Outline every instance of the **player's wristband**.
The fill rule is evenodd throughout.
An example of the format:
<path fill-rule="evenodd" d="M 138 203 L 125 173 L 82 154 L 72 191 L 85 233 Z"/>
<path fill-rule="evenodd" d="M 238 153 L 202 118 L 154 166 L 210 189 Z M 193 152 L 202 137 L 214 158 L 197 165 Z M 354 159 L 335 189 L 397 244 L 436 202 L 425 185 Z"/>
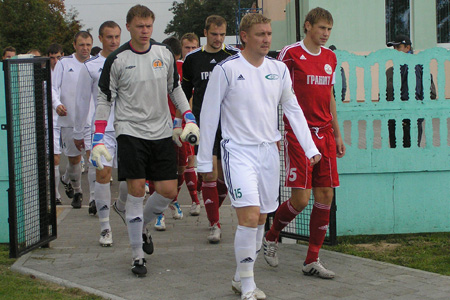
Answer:
<path fill-rule="evenodd" d="M 190 110 L 186 111 L 183 115 L 184 119 L 186 123 L 193 123 L 197 124 L 194 116 Z"/>
<path fill-rule="evenodd" d="M 95 128 L 95 133 L 99 133 L 104 134 L 107 126 L 107 121 L 105 120 L 97 120 L 94 122 Z"/>
<path fill-rule="evenodd" d="M 182 119 L 180 118 L 175 118 L 174 121 L 173 126 L 174 130 L 176 128 L 181 128 L 182 126 Z"/>

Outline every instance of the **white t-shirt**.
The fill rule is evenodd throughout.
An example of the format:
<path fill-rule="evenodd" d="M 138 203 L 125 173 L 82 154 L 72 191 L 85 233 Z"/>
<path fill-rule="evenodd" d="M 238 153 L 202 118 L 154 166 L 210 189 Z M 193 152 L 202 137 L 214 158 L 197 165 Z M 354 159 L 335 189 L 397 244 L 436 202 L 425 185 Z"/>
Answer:
<path fill-rule="evenodd" d="M 82 139 L 84 136 L 84 128 L 90 126 L 94 132 L 94 120 L 95 108 L 97 104 L 98 88 L 98 83 L 106 58 L 100 55 L 98 55 L 86 61 L 80 71 L 79 78 L 77 84 L 76 101 L 74 136 L 75 139 Z M 107 126 L 105 131 L 114 132 L 114 108 L 112 110 L 108 120 Z"/>
<path fill-rule="evenodd" d="M 78 79 L 80 71 L 84 64 L 76 59 L 74 53 L 73 55 L 62 57 L 55 67 L 52 84 L 52 104 L 54 109 L 55 109 L 62 104 L 67 108 L 67 116 L 58 116 L 57 125 L 60 127 L 74 127 L 75 122 L 76 92 Z"/>
<path fill-rule="evenodd" d="M 246 145 L 256 145 L 277 142 L 282 138 L 278 128 L 278 104 L 282 105 L 283 111 L 290 121 L 296 135 L 309 158 L 319 153 L 313 141 L 302 111 L 293 92 L 291 79 L 286 65 L 279 61 L 266 57 L 261 66 L 257 67 L 252 65 L 239 53 L 218 64 L 212 71 L 205 94 L 200 115 L 201 122 L 199 151 L 197 156 L 199 172 L 212 172 L 212 150 L 216 131 L 220 118 L 222 134 L 222 138 L 230 140 L 237 144 Z"/>

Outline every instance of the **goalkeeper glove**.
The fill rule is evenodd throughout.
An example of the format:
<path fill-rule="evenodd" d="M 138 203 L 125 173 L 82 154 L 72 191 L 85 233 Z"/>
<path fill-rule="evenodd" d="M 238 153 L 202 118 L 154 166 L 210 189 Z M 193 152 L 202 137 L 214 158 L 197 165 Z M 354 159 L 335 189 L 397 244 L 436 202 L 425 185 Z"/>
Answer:
<path fill-rule="evenodd" d="M 194 116 L 190 110 L 189 110 L 184 113 L 184 119 L 186 123 L 185 127 L 180 137 L 182 141 L 186 141 L 193 145 L 198 145 L 199 143 L 200 132 L 199 131 L 199 127 L 198 127 Z"/>
<path fill-rule="evenodd" d="M 105 146 L 103 142 L 103 139 L 107 121 L 95 121 L 95 125 L 96 131 L 93 136 L 93 141 L 92 150 L 91 161 L 94 167 L 95 167 L 99 170 L 103 170 L 103 165 L 101 161 L 101 157 L 104 156 L 107 161 L 111 161 L 112 160 L 112 156 L 111 155 Z"/>

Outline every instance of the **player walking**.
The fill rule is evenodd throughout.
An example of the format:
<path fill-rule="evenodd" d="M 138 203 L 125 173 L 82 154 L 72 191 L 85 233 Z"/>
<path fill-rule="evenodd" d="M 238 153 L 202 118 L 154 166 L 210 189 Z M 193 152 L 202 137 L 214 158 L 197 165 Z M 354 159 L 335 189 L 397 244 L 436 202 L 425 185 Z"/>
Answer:
<path fill-rule="evenodd" d="M 56 127 L 60 127 L 61 133 L 61 147 L 69 162 L 65 174 L 61 178 L 61 183 L 64 185 L 67 196 L 73 199 L 71 204 L 73 208 L 77 209 L 81 208 L 83 198 L 81 186 L 81 155 L 84 153 L 78 149 L 74 143 L 74 135 L 76 99 L 77 85 L 80 71 L 84 66 L 84 62 L 89 59 L 93 41 L 91 34 L 85 31 L 80 31 L 75 35 L 73 45 L 75 49 L 75 53 L 69 56 L 62 57 L 55 67 L 52 77 L 52 105 L 58 115 Z M 84 128 L 83 134 L 86 141 L 85 148 L 86 152 L 89 152 L 91 148 L 90 137 L 91 128 L 89 126 Z"/>
<path fill-rule="evenodd" d="M 308 252 L 303 268 L 303 274 L 308 275 L 316 275 L 322 278 L 333 278 L 335 274 L 323 266 L 319 259 L 318 255 L 328 229 L 330 210 L 333 198 L 333 188 L 339 186 L 336 158 L 344 156 L 345 150 L 337 120 L 336 103 L 333 93 L 333 87 L 335 80 L 336 56 L 330 49 L 323 47 L 329 38 L 333 24 L 331 12 L 319 7 L 310 11 L 305 18 L 304 29 L 306 36 L 304 40 L 285 47 L 280 53 L 278 58 L 286 64 L 293 79 L 293 87 L 310 129 L 313 134 L 313 139 L 322 156 L 321 161 L 313 167 L 309 165 L 304 149 L 296 140 L 290 121 L 284 116 L 285 128 L 286 186 L 291 187 L 291 198 L 280 206 L 277 211 L 271 228 L 267 233 L 264 239 L 264 256 L 268 264 L 274 267 L 278 265 L 277 251 L 278 247 L 277 241 L 281 230 L 299 214 L 308 204 L 312 187 L 315 201 L 310 219 L 310 236 Z"/>
<path fill-rule="evenodd" d="M 232 55 L 236 54 L 239 50 L 233 47 L 225 45 L 224 41 L 226 33 L 226 21 L 222 16 L 212 15 L 206 19 L 204 33 L 206 37 L 206 45 L 191 52 L 186 57 L 183 66 L 183 75 L 182 86 L 188 100 L 193 94 L 193 104 L 192 109 L 193 113 L 200 125 L 200 113 L 205 92 L 208 82 L 209 76 L 216 64 Z M 223 174 L 221 164 L 216 161 L 220 158 L 220 146 L 221 134 L 219 125 L 217 133 L 217 137 L 213 151 L 214 159 L 213 164 L 214 168 L 212 173 L 208 174 L 207 177 L 203 177 L 202 192 L 205 207 L 210 225 L 210 233 L 207 238 L 210 243 L 220 243 L 221 233 L 219 218 L 219 208 L 226 197 L 227 193 L 227 189 L 223 179 Z"/>
<path fill-rule="evenodd" d="M 172 122 L 167 101 L 167 93 L 187 123 L 180 137 L 184 141 L 188 134 L 194 134 L 199 140 L 199 131 L 189 107 L 188 102 L 180 86 L 174 56 L 167 46 L 151 40 L 155 15 L 150 9 L 142 5 L 135 5 L 127 13 L 126 26 L 131 36 L 131 40 L 109 55 L 105 63 L 99 82 L 99 91 L 95 122 L 92 162 L 98 168 L 102 167 L 100 159 L 103 155 L 108 160 L 112 159 L 104 144 L 104 136 L 113 103 L 115 115 L 114 124 L 118 147 L 118 181 L 126 180 L 128 191 L 126 203 L 126 221 L 132 253 L 132 272 L 138 276 L 145 276 L 147 271 L 144 253 L 153 254 L 153 243 L 145 225 L 151 222 L 168 207 L 177 194 L 177 178 L 176 155 L 172 139 Z M 155 191 L 148 199 L 143 210 L 146 179 L 154 181 Z"/>
<path fill-rule="evenodd" d="M 238 222 L 234 245 L 237 268 L 232 283 L 233 290 L 242 294 L 241 299 L 266 299 L 266 294 L 256 287 L 253 272 L 254 262 L 261 247 L 267 213 L 275 211 L 278 205 L 279 169 L 279 154 L 277 144 L 281 137 L 278 127 L 278 105 L 282 105 L 284 113 L 290 121 L 295 134 L 304 148 L 310 164 L 314 164 L 320 160 L 320 154 L 315 146 L 305 119 L 292 90 L 292 83 L 286 65 L 276 60 L 265 57 L 270 49 L 272 33 L 270 20 L 260 14 L 248 14 L 242 20 L 240 26 L 240 36 L 244 49 L 239 53 L 218 64 L 212 72 L 204 98 L 201 114 L 202 123 L 201 130 L 202 137 L 198 154 L 198 172 L 208 175 L 213 172 L 213 149 L 216 138 L 216 132 L 220 118 L 222 129 L 222 163 L 226 181 L 232 204 L 236 211 Z"/>
<path fill-rule="evenodd" d="M 106 57 L 120 46 L 120 39 L 121 29 L 117 23 L 113 21 L 106 21 L 99 27 L 99 39 L 102 44 L 102 50 L 98 55 L 86 61 L 80 72 L 77 89 L 76 99 L 77 103 L 75 114 L 74 143 L 80 151 L 85 147 L 83 133 L 85 127 L 94 122 L 93 118 L 89 120 L 88 115 L 91 105 L 96 106 L 98 93 L 98 83 Z M 117 146 L 113 124 L 114 120 L 114 113 L 112 112 L 108 120 L 108 125 L 105 130 L 104 141 L 107 148 L 113 159 L 109 162 L 103 158 L 102 161 L 104 168 L 100 170 L 90 167 L 88 175 L 90 183 L 94 182 L 89 207 L 89 213 L 94 216 L 98 212 L 101 230 L 99 242 L 101 246 L 112 246 L 113 242 L 111 228 L 109 220 L 111 201 L 110 179 L 112 171 L 112 167 L 117 167 L 117 163 L 116 150 Z M 126 189 L 126 182 L 120 182 L 120 189 Z M 123 205 L 127 199 L 122 199 Z"/>

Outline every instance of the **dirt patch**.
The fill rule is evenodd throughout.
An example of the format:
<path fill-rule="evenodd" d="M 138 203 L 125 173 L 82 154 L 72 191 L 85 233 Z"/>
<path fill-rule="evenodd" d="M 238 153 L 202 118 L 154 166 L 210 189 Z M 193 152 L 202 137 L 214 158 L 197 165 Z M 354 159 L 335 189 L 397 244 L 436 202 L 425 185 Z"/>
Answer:
<path fill-rule="evenodd" d="M 57 217 L 63 212 L 64 208 L 65 207 L 57 206 L 56 209 L 56 213 Z"/>
<path fill-rule="evenodd" d="M 354 245 L 358 248 L 365 250 L 376 252 L 381 252 L 392 251 L 396 249 L 402 245 L 398 243 L 393 243 L 379 242 L 381 243 L 367 244 L 360 244 Z"/>

